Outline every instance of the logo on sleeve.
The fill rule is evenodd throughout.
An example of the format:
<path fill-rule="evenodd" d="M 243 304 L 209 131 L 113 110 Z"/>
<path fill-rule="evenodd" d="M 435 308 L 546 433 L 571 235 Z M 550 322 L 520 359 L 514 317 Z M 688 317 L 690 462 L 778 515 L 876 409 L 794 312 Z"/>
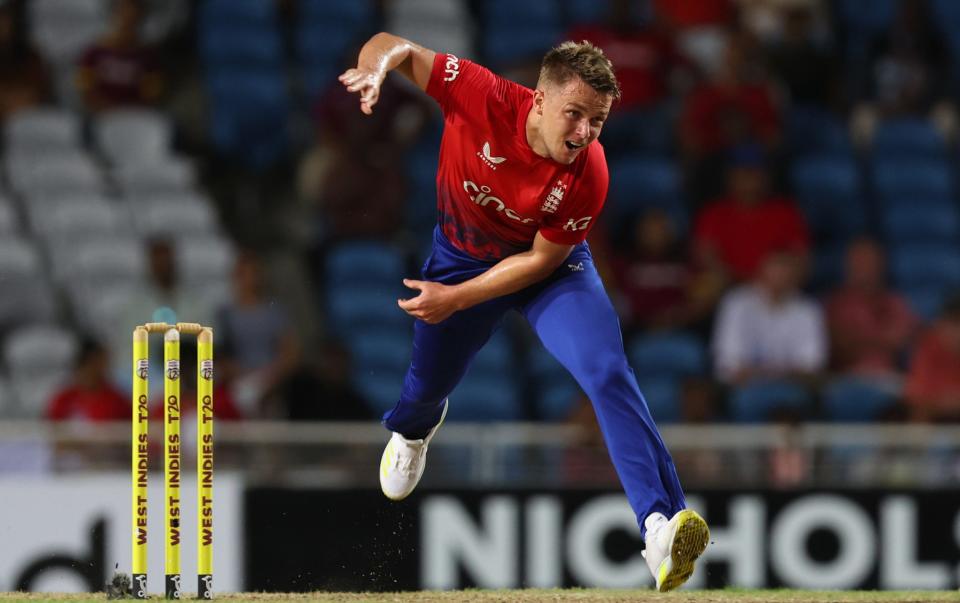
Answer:
<path fill-rule="evenodd" d="M 586 230 L 593 216 L 590 216 L 577 219 L 568 219 L 567 223 L 564 225 L 562 230 L 567 231 L 579 231 Z"/>
<path fill-rule="evenodd" d="M 460 73 L 460 62 L 459 58 L 452 54 L 447 54 L 445 65 L 445 72 L 444 82 L 453 82 Z"/>
<path fill-rule="evenodd" d="M 567 189 L 567 185 L 559 179 L 548 194 L 541 206 L 540 211 L 548 213 L 555 213 L 559 207 L 559 206 Z"/>
<path fill-rule="evenodd" d="M 496 166 L 504 162 L 507 158 L 503 157 L 492 156 L 489 142 L 485 142 L 481 152 L 477 152 L 477 156 L 480 157 L 484 164 L 496 171 Z"/>

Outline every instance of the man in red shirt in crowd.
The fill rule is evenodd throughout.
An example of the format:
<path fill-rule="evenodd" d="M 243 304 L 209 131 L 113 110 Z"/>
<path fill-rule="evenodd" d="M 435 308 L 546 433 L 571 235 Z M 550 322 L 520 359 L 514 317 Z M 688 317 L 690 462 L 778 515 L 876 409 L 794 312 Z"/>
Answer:
<path fill-rule="evenodd" d="M 790 251 L 805 257 L 809 249 L 809 234 L 804 218 L 790 199 L 769 195 L 763 151 L 758 146 L 742 146 L 730 153 L 730 166 L 727 174 L 728 194 L 707 205 L 697 217 L 693 237 L 695 259 L 704 268 L 722 271 L 734 282 L 743 282 L 752 279 L 764 259 L 774 251 Z"/>
<path fill-rule="evenodd" d="M 413 355 L 397 405 L 384 415 L 384 425 L 393 433 L 381 459 L 380 478 L 383 494 L 397 501 L 411 494 L 423 473 L 427 446 L 445 416 L 449 396 L 475 356 L 511 310 L 521 311 L 548 349 L 573 374 L 593 402 L 609 450 L 646 543 L 645 557 L 660 591 L 674 590 L 688 579 L 710 536 L 707 524 L 686 504 L 673 462 L 660 437 L 625 356 L 617 316 L 603 288 L 585 240 L 602 207 L 609 183 L 604 152 L 597 139 L 619 89 L 610 61 L 593 44 L 565 42 L 546 54 L 535 91 L 500 77 L 472 61 L 430 50 L 394 35 L 375 34 L 361 49 L 357 66 L 339 76 L 348 91 L 360 94 L 360 110 L 370 115 L 387 72 L 396 69 L 439 103 L 445 120 L 437 173 L 438 221 L 431 254 L 423 266 L 423 280 L 403 280 L 420 295 L 397 301 L 400 307 L 415 318 Z"/>
<path fill-rule="evenodd" d="M 53 396 L 46 411 L 46 417 L 51 420 L 82 420 L 99 422 L 104 421 L 129 420 L 130 414 L 130 400 L 110 383 L 108 376 L 109 358 L 106 349 L 99 343 L 92 339 L 85 339 L 81 344 L 71 381 Z"/>

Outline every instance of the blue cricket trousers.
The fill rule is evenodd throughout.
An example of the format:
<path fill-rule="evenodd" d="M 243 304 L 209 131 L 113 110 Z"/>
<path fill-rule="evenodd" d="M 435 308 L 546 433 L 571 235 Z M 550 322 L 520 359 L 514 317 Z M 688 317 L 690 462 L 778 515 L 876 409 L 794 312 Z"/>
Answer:
<path fill-rule="evenodd" d="M 388 429 L 403 434 L 423 434 L 439 422 L 445 398 L 454 390 L 473 358 L 502 322 L 508 310 L 516 309 L 524 315 L 546 347 L 574 377 L 591 400 L 614 465 L 644 536 L 644 519 L 654 511 L 670 517 L 686 505 L 674 465 L 651 416 L 624 351 L 619 322 L 594 265 L 587 244 L 577 245 L 562 266 L 546 279 L 515 293 L 491 300 L 452 315 L 447 320 L 433 325 L 415 320 L 412 357 L 398 404 L 384 415 L 383 422 Z M 453 246 L 439 228 L 435 228 L 432 252 L 423 267 L 423 279 L 453 285 L 487 271 L 494 263 L 475 259 Z"/>

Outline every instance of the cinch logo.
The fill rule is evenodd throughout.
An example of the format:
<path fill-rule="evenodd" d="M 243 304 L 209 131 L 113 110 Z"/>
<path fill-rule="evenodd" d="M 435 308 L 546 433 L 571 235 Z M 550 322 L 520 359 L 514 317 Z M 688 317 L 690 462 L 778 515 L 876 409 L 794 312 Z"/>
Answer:
<path fill-rule="evenodd" d="M 444 82 L 451 82 L 456 79 L 460 72 L 460 67 L 459 58 L 452 54 L 448 54 L 445 65 L 445 73 Z"/>
<path fill-rule="evenodd" d="M 464 190 L 472 194 L 468 197 L 476 204 L 484 207 L 493 202 L 497 212 L 505 214 L 509 218 L 525 224 L 535 222 L 533 218 L 524 218 L 511 209 L 506 207 L 502 200 L 495 196 L 490 195 L 492 189 L 487 186 L 477 186 L 473 181 L 464 181 L 463 186 Z"/>
<path fill-rule="evenodd" d="M 592 217 L 591 215 L 587 217 L 581 218 L 575 220 L 570 218 L 563 228 L 564 231 L 577 231 L 586 230 Z"/>
<path fill-rule="evenodd" d="M 489 142 L 485 142 L 482 149 L 482 152 L 478 152 L 477 155 L 487 166 L 496 171 L 496 166 L 505 161 L 506 157 L 496 157 L 492 156 Z"/>

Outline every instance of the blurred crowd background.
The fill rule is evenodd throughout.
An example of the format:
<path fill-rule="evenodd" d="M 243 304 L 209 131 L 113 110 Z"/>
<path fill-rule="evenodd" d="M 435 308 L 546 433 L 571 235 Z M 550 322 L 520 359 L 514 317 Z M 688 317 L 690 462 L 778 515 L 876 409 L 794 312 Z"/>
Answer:
<path fill-rule="evenodd" d="M 562 39 L 592 40 L 613 60 L 624 93 L 602 133 L 612 182 L 602 219 L 590 235 L 590 247 L 623 323 L 625 348 L 655 417 L 660 424 L 852 421 L 950 422 L 960 417 L 960 216 L 956 95 L 960 78 L 960 4 L 951 0 L 349 0 L 3 0 L 0 4 L 0 117 L 3 137 L 0 193 L 0 417 L 87 421 L 129 419 L 130 335 L 135 323 L 186 321 L 215 325 L 217 415 L 222 419 L 374 420 L 396 400 L 409 357 L 411 319 L 396 307 L 403 277 L 418 276 L 436 216 L 434 182 L 442 119 L 433 102 L 393 74 L 370 118 L 336 80 L 369 36 L 381 29 L 480 63 L 511 79 L 534 87 L 542 53 Z M 450 420 L 583 422 L 594 420 L 579 388 L 516 316 L 493 337 L 452 397 Z M 153 345 L 153 391 L 160 400 L 162 345 Z M 191 346 L 185 342 L 183 366 L 193 366 Z"/>

